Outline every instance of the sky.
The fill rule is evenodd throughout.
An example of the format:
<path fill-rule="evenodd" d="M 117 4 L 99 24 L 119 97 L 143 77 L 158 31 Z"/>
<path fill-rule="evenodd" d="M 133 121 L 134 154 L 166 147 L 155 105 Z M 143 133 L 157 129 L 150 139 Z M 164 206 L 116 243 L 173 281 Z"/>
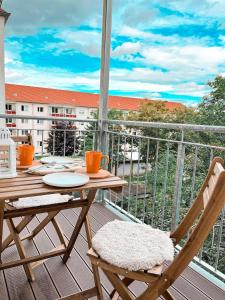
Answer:
<path fill-rule="evenodd" d="M 109 90 L 110 94 L 151 99 L 158 99 L 181 102 L 187 105 L 195 105 L 210 91 L 207 82 L 214 79 L 219 74 L 225 74 L 225 20 L 224 16 L 225 0 L 131 0 L 113 0 L 112 39 L 110 69 L 110 81 Z M 6 82 L 29 85 L 98 93 L 100 84 L 100 60 L 102 9 L 102 0 L 3 0 L 3 8 L 12 14 L 6 25 L 5 50 L 6 76 Z"/>

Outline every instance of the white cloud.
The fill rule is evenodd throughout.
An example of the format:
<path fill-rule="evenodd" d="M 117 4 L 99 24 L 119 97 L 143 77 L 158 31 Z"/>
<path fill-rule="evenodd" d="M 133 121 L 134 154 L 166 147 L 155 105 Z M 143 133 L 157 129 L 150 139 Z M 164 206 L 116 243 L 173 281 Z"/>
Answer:
<path fill-rule="evenodd" d="M 225 47 L 212 47 L 191 45 L 183 46 L 148 46 L 143 43 L 130 43 L 128 48 L 126 43 L 125 43 L 118 47 L 117 58 L 122 60 L 126 59 L 126 56 L 122 54 L 127 50 L 127 54 L 132 55 L 131 46 L 133 46 L 134 50 L 139 52 L 142 57 L 133 57 L 132 61 L 143 67 L 136 68 L 135 72 L 138 72 L 139 76 L 147 78 L 149 80 L 157 80 L 161 82 L 201 81 L 205 82 L 212 77 L 223 71 L 223 66 L 225 62 Z M 155 70 L 153 71 L 150 69 L 156 67 L 169 70 L 166 72 L 159 70 Z M 131 60 L 130 56 L 128 60 Z"/>
<path fill-rule="evenodd" d="M 112 57 L 123 57 L 124 60 L 128 55 L 135 54 L 136 54 L 141 50 L 142 46 L 140 42 L 139 41 L 137 42 L 125 42 L 121 45 L 116 47 L 112 52 Z"/>
<path fill-rule="evenodd" d="M 206 36 L 201 38 L 194 36 L 189 36 L 187 37 L 176 34 L 166 35 L 153 33 L 149 31 L 142 30 L 124 25 L 116 31 L 116 34 L 124 36 L 128 38 L 132 38 L 136 40 L 141 40 L 145 45 L 154 44 L 158 44 L 166 46 L 178 45 L 182 46 L 187 45 L 207 45 L 211 42 L 211 37 Z"/>
<path fill-rule="evenodd" d="M 171 74 L 162 73 L 164 72 L 150 70 L 146 68 L 135 68 L 131 70 L 125 69 L 112 69 L 110 79 L 110 91 L 119 91 L 122 93 L 133 93 L 140 97 L 145 97 L 157 99 L 160 99 L 160 93 L 165 92 L 176 95 L 184 95 L 201 97 L 209 91 L 205 86 L 197 84 L 193 82 L 186 83 L 176 82 L 172 84 L 170 78 Z M 77 75 L 71 72 L 62 69 L 52 68 L 42 68 L 32 65 L 22 63 L 18 58 L 18 56 L 12 57 L 9 51 L 7 52 L 6 75 L 6 82 L 17 83 L 28 85 L 48 87 L 64 89 L 81 90 L 95 91 L 99 89 L 100 83 L 100 71 L 90 72 L 84 72 Z"/>
<path fill-rule="evenodd" d="M 101 44 L 101 34 L 99 31 L 91 30 L 75 30 L 67 29 L 59 32 L 54 35 L 54 37 L 59 39 L 63 41 L 55 43 L 45 43 L 44 49 L 49 50 L 54 50 L 54 54 L 57 55 L 64 51 L 70 52 L 70 51 L 74 52 L 74 51 L 83 53 L 89 56 L 98 57 L 100 56 Z"/>
<path fill-rule="evenodd" d="M 201 97 L 209 90 L 202 84 L 222 72 L 225 61 L 225 47 L 213 47 L 214 37 L 207 36 L 200 38 L 194 35 L 185 37 L 176 34 L 168 35 L 150 32 L 151 28 L 159 28 L 167 26 L 177 26 L 187 24 L 198 24 L 208 26 L 205 16 L 218 15 L 216 19 L 208 20 L 212 23 L 219 18 L 221 14 L 218 9 L 225 11 L 225 1 L 217 0 L 207 0 L 199 1 L 191 0 L 183 1 L 173 0 L 169 1 L 157 0 L 150 2 L 146 0 L 138 0 L 134 2 L 121 0 L 114 0 L 113 35 L 117 46 L 112 52 L 112 57 L 121 61 L 121 68 L 111 69 L 110 90 L 115 91 L 121 91 L 121 93 L 135 93 L 141 95 L 148 95 L 152 98 L 160 98 L 160 92 L 166 92 L 176 95 L 183 95 Z M 52 55 L 58 55 L 58 60 L 63 52 L 69 53 L 79 52 L 92 57 L 100 57 L 101 39 L 101 32 L 97 29 L 79 29 L 80 25 L 90 25 L 100 27 L 101 23 L 101 0 L 92 1 L 88 0 L 79 1 L 69 0 L 65 1 L 55 0 L 53 5 L 51 0 L 40 0 L 37 7 L 37 0 L 23 1 L 7 0 L 4 7 L 13 13 L 7 26 L 11 34 L 32 34 L 44 27 L 48 27 L 49 33 L 60 41 L 52 43 L 46 42 L 40 49 L 45 51 L 50 50 Z M 40 68 L 39 66 L 24 64 L 20 56 L 21 51 L 30 51 L 17 42 L 8 42 L 6 50 L 6 77 L 8 81 L 18 83 L 43 86 L 50 86 L 58 88 L 79 89 L 94 91 L 99 88 L 99 72 L 75 74 L 66 70 L 53 68 Z M 159 11 L 152 8 L 160 4 L 172 9 L 176 9 L 182 13 L 180 15 L 172 14 L 165 17 L 159 16 Z M 129 40 L 118 45 L 117 35 L 123 36 Z M 132 69 L 123 68 L 123 61 L 132 62 Z M 220 41 L 225 44 L 225 37 L 221 34 Z"/>
<path fill-rule="evenodd" d="M 32 34 L 41 29 L 39 28 L 54 27 L 77 26 L 87 24 L 101 26 L 102 2 L 101 0 L 78 0 L 68 0 L 64 1 L 60 0 L 31 0 L 27 1 L 21 0 L 8 0 L 3 2 L 4 9 L 12 13 L 7 24 L 7 32 L 14 35 L 17 34 Z"/>
<path fill-rule="evenodd" d="M 152 2 L 155 4 L 161 4 L 168 8 L 176 10 L 182 13 L 186 13 L 188 14 L 192 13 L 196 15 L 197 16 L 204 16 L 220 18 L 224 19 L 225 1 L 223 0 L 200 0 L 202 1 L 194 0 L 187 0 L 183 1 L 177 0 L 173 0 L 169 1 L 165 0 L 153 0 Z"/>
<path fill-rule="evenodd" d="M 210 74 L 215 74 L 219 72 L 219 68 L 221 64 L 224 64 L 225 60 L 225 49 L 222 47 L 212 47 L 192 46 L 178 47 L 180 46 L 168 47 L 145 47 L 141 53 L 144 58 L 142 59 L 145 64 L 152 65 L 156 65 L 160 67 L 169 69 L 171 71 L 175 71 L 192 73 L 196 72 L 206 76 Z"/>
<path fill-rule="evenodd" d="M 194 82 L 187 82 L 189 83 L 185 83 L 176 85 L 176 95 L 185 95 L 189 96 L 190 95 L 196 97 L 202 97 L 207 94 L 208 94 L 209 90 L 209 88 L 205 85 L 199 85 Z"/>

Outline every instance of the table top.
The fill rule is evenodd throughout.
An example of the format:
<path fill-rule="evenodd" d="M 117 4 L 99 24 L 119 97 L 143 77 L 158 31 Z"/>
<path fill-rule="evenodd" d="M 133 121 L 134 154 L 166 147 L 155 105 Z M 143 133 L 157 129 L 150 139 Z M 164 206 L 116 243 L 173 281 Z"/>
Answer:
<path fill-rule="evenodd" d="M 18 172 L 18 176 L 14 178 L 8 179 L 0 179 L 0 202 L 6 200 L 16 200 L 19 198 L 43 195 L 57 193 L 65 194 L 66 193 L 78 191 L 79 192 L 87 190 L 96 189 L 114 189 L 119 188 L 127 184 L 126 181 L 116 176 L 112 175 L 110 177 L 102 179 L 91 179 L 88 183 L 84 185 L 79 187 L 65 188 L 61 188 L 49 186 L 43 183 L 42 178 L 44 176 L 36 175 L 32 175 L 20 172 Z"/>

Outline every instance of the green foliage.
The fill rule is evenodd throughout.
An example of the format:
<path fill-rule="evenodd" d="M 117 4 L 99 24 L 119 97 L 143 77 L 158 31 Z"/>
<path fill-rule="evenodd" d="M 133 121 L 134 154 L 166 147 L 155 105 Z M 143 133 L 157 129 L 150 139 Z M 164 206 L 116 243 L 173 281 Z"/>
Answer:
<path fill-rule="evenodd" d="M 209 87 L 213 90 L 208 94 L 210 95 L 205 96 L 202 101 L 199 105 L 198 108 L 199 114 L 198 123 L 210 125 L 219 125 L 224 126 L 225 124 L 225 77 L 219 76 L 218 76 L 212 81 L 208 82 Z"/>

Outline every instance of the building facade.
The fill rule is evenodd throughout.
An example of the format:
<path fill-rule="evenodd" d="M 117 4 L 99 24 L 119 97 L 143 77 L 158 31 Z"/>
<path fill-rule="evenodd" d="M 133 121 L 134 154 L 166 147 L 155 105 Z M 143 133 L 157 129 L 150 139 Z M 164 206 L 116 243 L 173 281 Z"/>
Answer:
<path fill-rule="evenodd" d="M 49 130 L 55 127 L 55 121 L 19 119 L 12 118 L 16 115 L 22 116 L 49 117 L 62 117 L 88 120 L 93 118 L 93 113 L 97 112 L 99 104 L 99 94 L 94 94 L 70 91 L 45 88 L 10 84 L 6 84 L 6 106 L 5 111 L 8 116 L 6 120 L 6 126 L 12 131 L 16 131 L 16 134 L 24 134 L 31 132 L 34 141 L 34 145 L 37 153 L 43 152 L 43 143 L 48 137 Z M 121 110 L 125 113 L 131 111 L 138 111 L 141 105 L 148 100 L 144 99 L 115 96 L 109 96 L 109 109 L 116 109 Z M 173 102 L 165 102 L 166 106 L 171 109 L 182 106 L 182 104 Z M 84 130 L 86 126 L 84 122 L 77 122 L 75 127 L 79 130 Z"/>

